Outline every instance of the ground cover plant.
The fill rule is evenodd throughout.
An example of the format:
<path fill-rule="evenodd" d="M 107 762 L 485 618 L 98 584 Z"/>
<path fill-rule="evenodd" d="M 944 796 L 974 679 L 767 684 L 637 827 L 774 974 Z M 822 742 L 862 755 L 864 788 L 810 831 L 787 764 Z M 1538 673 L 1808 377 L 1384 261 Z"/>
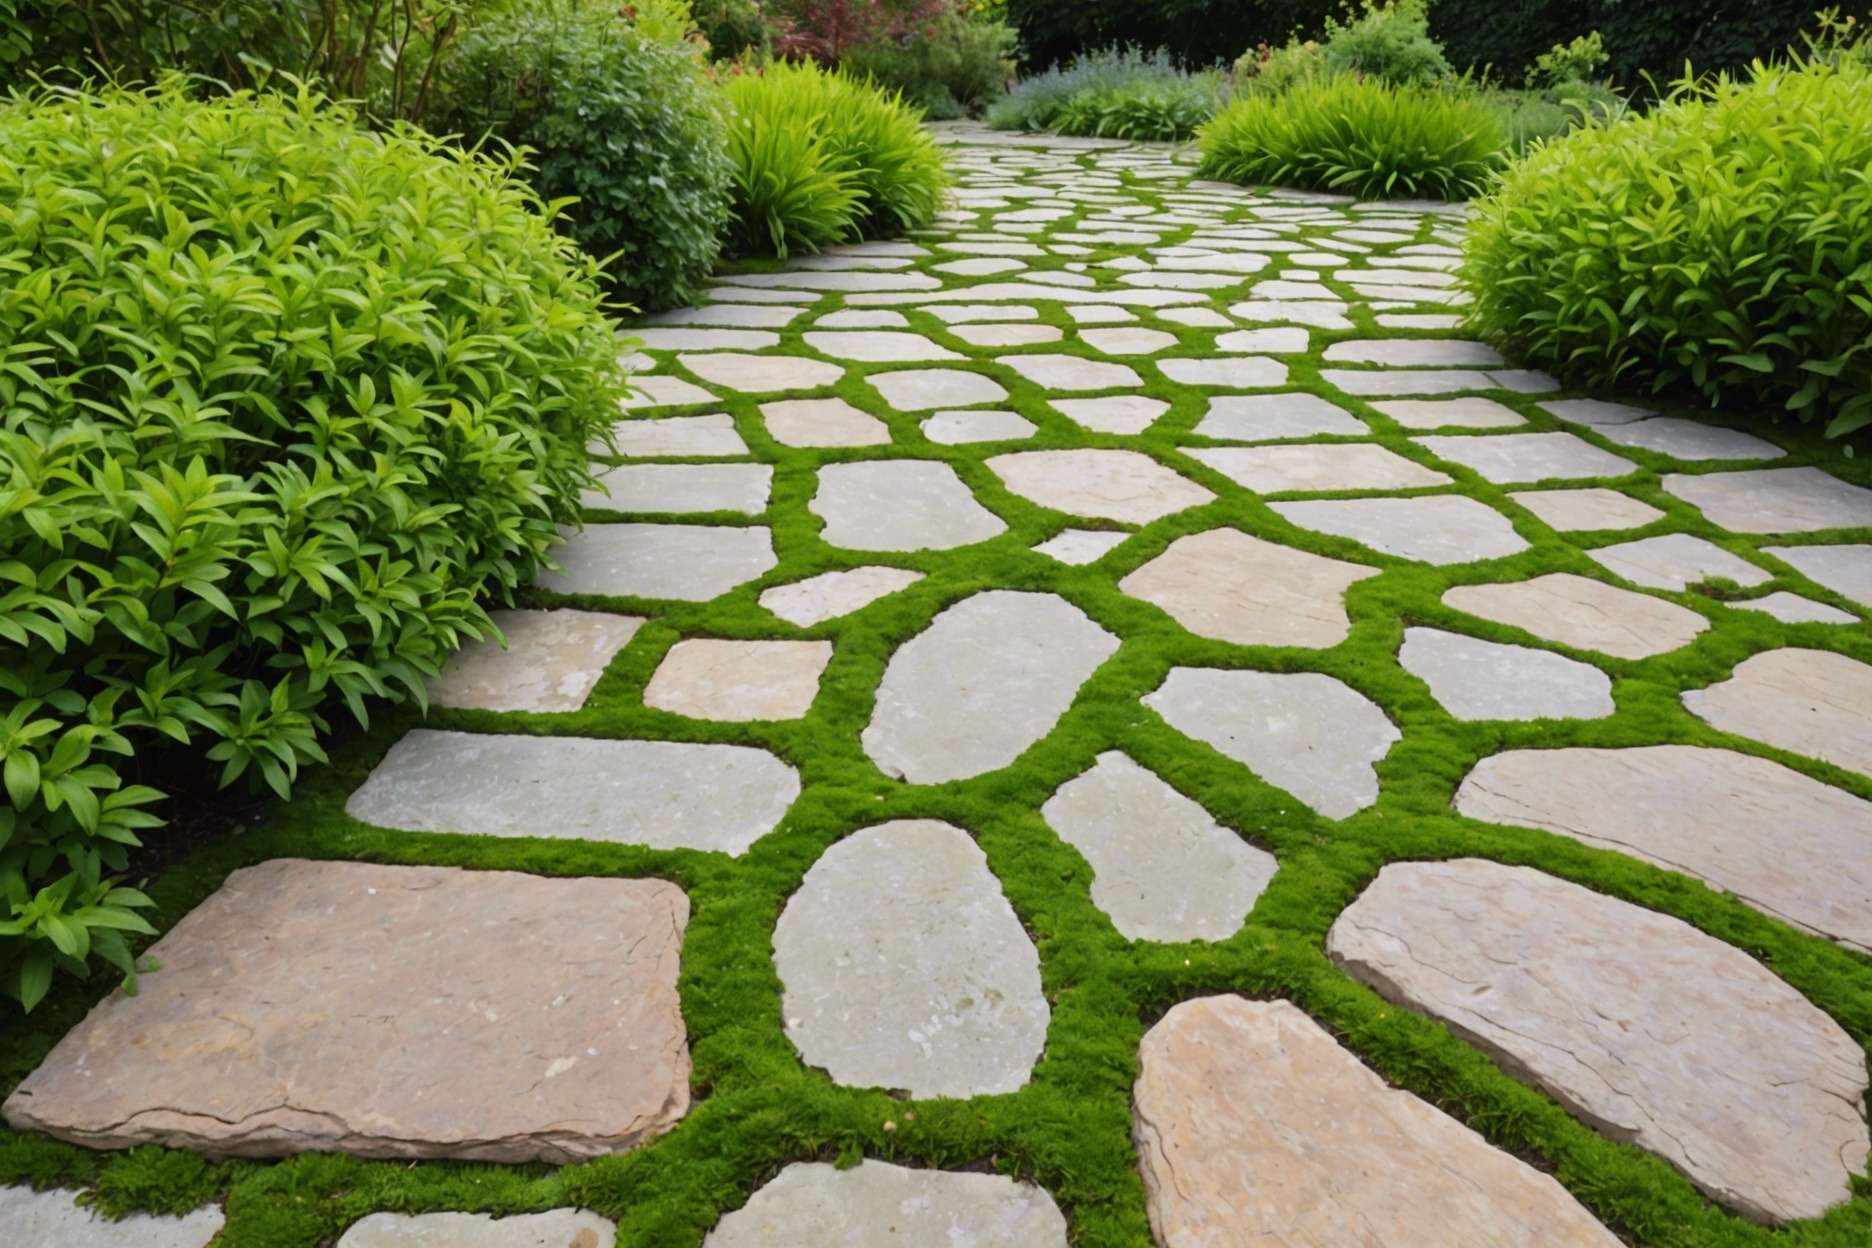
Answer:
<path fill-rule="evenodd" d="M 904 365 L 842 363 L 841 379 L 817 390 L 756 395 L 713 387 L 713 400 L 634 416 L 726 413 L 754 459 L 774 466 L 772 496 L 759 514 L 634 518 L 772 528 L 778 566 L 709 603 L 530 591 L 524 601 L 647 617 L 580 710 L 562 715 L 445 710 L 388 717 L 240 836 L 215 841 L 151 884 L 155 925 L 169 928 L 239 866 L 284 856 L 673 880 L 692 898 L 680 988 L 694 1063 L 695 1107 L 676 1130 L 640 1151 L 561 1168 L 300 1156 L 280 1163 L 214 1162 L 162 1147 L 102 1155 L 16 1132 L 0 1132 L 0 1180 L 93 1187 L 104 1209 L 183 1208 L 222 1199 L 229 1219 L 219 1248 L 316 1248 L 371 1210 L 469 1209 L 506 1214 L 577 1205 L 617 1220 L 625 1248 L 690 1248 L 780 1167 L 797 1160 L 891 1159 L 906 1165 L 997 1171 L 1035 1180 L 1061 1203 L 1075 1248 L 1144 1248 L 1152 1243 L 1130 1130 L 1139 1038 L 1175 1003 L 1214 992 L 1294 1000 L 1383 1077 L 1466 1121 L 1492 1143 L 1550 1171 L 1623 1239 L 1647 1248 L 1859 1248 L 1872 1233 L 1872 1186 L 1821 1217 L 1775 1231 L 1721 1210 L 1659 1158 L 1594 1131 L 1449 1031 L 1351 981 L 1323 952 L 1326 929 L 1386 863 L 1471 856 L 1528 865 L 1684 921 L 1762 961 L 1864 1044 L 1872 1043 L 1872 958 L 1789 926 L 1694 880 L 1557 834 L 1458 817 L 1450 796 L 1476 761 L 1503 750 L 1672 744 L 1726 748 L 1773 761 L 1858 799 L 1872 799 L 1872 779 L 1716 729 L 1685 710 L 1680 695 L 1725 679 L 1742 659 L 1777 647 L 1804 646 L 1872 662 L 1864 607 L 1812 583 L 1764 549 L 1786 539 L 1731 534 L 1662 486 L 1666 475 L 1730 470 L 1735 464 L 1680 460 L 1560 421 L 1541 406 L 1556 395 L 1480 390 L 1541 434 L 1564 431 L 1632 461 L 1625 475 L 1564 482 L 1617 490 L 1658 510 L 1635 531 L 1564 533 L 1547 526 L 1506 487 L 1431 454 L 1414 430 L 1330 382 L 1332 345 L 1357 338 L 1434 344 L 1436 333 L 1386 324 L 1329 268 L 1318 283 L 1349 304 L 1348 328 L 1312 330 L 1305 349 L 1282 354 L 1287 390 L 1325 398 L 1370 428 L 1358 439 L 1452 476 L 1449 487 L 1509 519 L 1528 548 L 1484 563 L 1431 567 L 1300 527 L 1191 453 L 1220 443 L 1195 431 L 1218 391 L 1169 380 L 1167 359 L 1217 359 L 1219 332 L 1139 307 L 1136 324 L 1174 339 L 1152 355 L 1123 357 L 1166 410 L 1140 435 L 1099 434 L 1073 423 L 1009 361 L 1055 351 L 1107 365 L 1063 302 L 973 298 L 1036 308 L 1022 323 L 1058 332 L 1057 342 L 1010 349 L 972 344 L 914 291 L 894 309 L 911 330 L 961 357 L 945 366 L 995 380 L 1036 433 L 1028 440 L 954 445 L 928 438 L 920 416 L 889 405 L 867 379 Z M 894 818 L 939 818 L 971 832 L 1037 949 L 1052 1020 L 1034 1080 L 1017 1092 L 950 1102 L 839 1085 L 805 1066 L 787 1039 L 773 944 L 776 917 L 819 856 L 855 831 Z M 400 736 L 418 724 L 467 732 L 723 743 L 765 748 L 800 769 L 803 793 L 778 827 L 739 856 L 536 837 L 493 838 L 384 830 L 347 817 L 343 803 Z M 1528 645 L 1528 634 L 1459 612 L 1442 600 L 1449 588 L 1561 572 L 1607 581 L 1590 552 L 1635 536 L 1697 536 L 1761 567 L 1772 579 L 1743 591 L 1658 593 L 1709 624 L 1692 644 L 1638 661 L 1560 647 L 1610 677 L 1617 711 L 1599 720 L 1465 721 L 1450 715 L 1396 658 L 1407 623 Z M 1121 640 L 1047 737 L 1007 768 L 960 782 L 911 786 L 883 774 L 860 745 L 887 663 L 945 609 L 990 587 L 1060 595 Z M 1093 872 L 1038 813 L 1050 795 L 1109 750 L 1123 750 L 1281 864 L 1242 930 L 1219 942 L 1128 942 L 1092 900 Z M 1140 705 L 1173 666 L 1330 674 L 1377 703 L 1403 738 L 1378 765 L 1379 800 L 1349 819 L 1327 819 Z M 1328 650 L 1233 645 L 1196 636 L 1117 585 L 1180 537 L 1224 527 L 1375 570 L 1346 594 L 1349 636 Z M 828 465 L 908 458 L 949 465 L 1008 532 L 958 550 L 877 553 L 831 547 L 810 507 Z M 725 725 L 647 707 L 645 684 L 681 638 L 829 639 L 836 648 L 810 712 L 796 720 Z M 985 459 L 1038 447 L 1137 449 L 1214 493 L 1214 501 L 1133 529 L 1044 509 L 1007 489 Z M 795 631 L 758 604 L 762 591 L 826 571 L 884 563 L 925 579 L 854 614 Z M 1323 208 L 1287 236 L 1325 250 L 1350 226 L 1402 234 L 1361 254 L 1360 266 L 1453 253 L 1450 218 Z M 776 441 L 760 404 L 805 396 L 842 398 L 888 428 L 891 445 L 809 450 Z M 1189 180 L 1092 154 L 1067 157 L 1075 170 L 1112 178 L 1172 249 L 1193 237 Z M 11 1087 L 85 1011 L 73 997 L 0 1024 L 0 1091 Z M 1100 244 L 1022 258 L 1035 276 L 1089 278 L 1102 295 L 1138 290 L 1112 262 L 1151 255 L 1143 244 Z M 902 272 L 938 278 L 948 291 L 1002 282 L 937 270 L 1001 210 L 963 208 Z M 833 313 L 880 310 L 865 295 L 813 292 L 765 355 L 832 360 L 806 340 Z M 1763 430 L 1791 466 L 1818 466 L 1849 483 L 1872 486 L 1872 469 L 1796 426 Z M 1089 565 L 1062 564 L 1031 549 L 1068 527 L 1118 531 L 1123 542 Z M 1742 605 L 1780 588 L 1850 613 L 1847 624 L 1787 623 Z M 1190 304 L 1233 328 L 1256 322 L 1230 314 L 1257 279 L 1293 280 L 1302 267 L 1279 254 L 1265 271 Z M 1102 207 L 1081 206 L 1024 238 L 1043 248 L 1066 247 Z M 984 192 L 1025 172 L 1015 157 L 980 153 L 966 179 Z M 693 353 L 656 351 L 660 373 L 712 390 Z M 1864 528 L 1825 541 L 1872 541 Z M 1227 221 L 1268 223 L 1237 208 Z"/>
<path fill-rule="evenodd" d="M 585 452 L 621 396 L 614 323 L 604 312 L 594 273 L 505 166 L 456 152 L 415 130 L 377 136 L 309 90 L 290 96 L 239 94 L 199 103 L 177 80 L 143 91 L 36 90 L 0 105 L 0 571 L 1 578 L 0 750 L 9 805 L 0 812 L 0 991 L 31 1007 L 47 992 L 55 968 L 80 972 L 91 955 L 129 971 L 122 931 L 141 931 L 141 896 L 112 882 L 160 808 L 157 785 L 211 763 L 224 784 L 248 778 L 283 794 L 320 749 L 334 706 L 366 721 L 368 701 L 422 699 L 424 681 L 462 641 L 488 632 L 487 602 L 509 596 L 539 565 L 590 479 Z"/>
<path fill-rule="evenodd" d="M 1064 64 L 1023 78 L 987 108 L 986 123 L 997 129 L 1053 130 L 1064 134 L 1161 140 L 1188 138 L 1214 112 L 1221 95 L 1220 71 L 1185 69 L 1163 49 L 1148 51 L 1134 45 L 1088 52 Z"/>

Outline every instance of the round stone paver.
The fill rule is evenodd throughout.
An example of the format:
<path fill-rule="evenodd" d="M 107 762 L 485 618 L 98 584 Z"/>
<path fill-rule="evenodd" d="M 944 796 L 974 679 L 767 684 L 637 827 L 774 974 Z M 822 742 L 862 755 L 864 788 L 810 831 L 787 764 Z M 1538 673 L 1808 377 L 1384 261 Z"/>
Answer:
<path fill-rule="evenodd" d="M 1379 574 L 1377 569 L 1310 554 L 1227 528 L 1184 537 L 1118 583 L 1121 591 L 1162 608 L 1186 628 L 1200 636 L 1242 645 L 1284 645 L 1318 649 L 1336 645 L 1348 636 L 1350 623 L 1343 604 L 1345 591 L 1355 583 Z"/>
<path fill-rule="evenodd" d="M 388 1213 L 372 1214 L 352 1225 L 333 1248 L 612 1248 L 616 1241 L 616 1225 L 590 1212 L 564 1209 L 498 1218 L 483 1214 L 445 1212 L 411 1215 Z"/>
<path fill-rule="evenodd" d="M 1758 654 L 1737 665 L 1727 680 L 1682 694 L 1684 706 L 1714 727 L 1872 776 L 1872 667 L 1834 652 L 1786 647 Z"/>
<path fill-rule="evenodd" d="M 916 460 L 877 460 L 825 466 L 819 470 L 819 487 L 809 508 L 826 523 L 820 537 L 832 546 L 867 551 L 910 551 L 953 548 L 987 540 L 1006 531 L 1006 524 L 979 503 L 951 466 L 943 462 Z"/>
<path fill-rule="evenodd" d="M 1042 1189 L 1002 1176 L 907 1168 L 867 1159 L 849 1170 L 818 1162 L 791 1164 L 752 1196 L 745 1207 L 727 1214 L 703 1241 L 704 1248 L 933 1248 L 1067 1248 L 1066 1222 L 1050 1196 Z"/>
<path fill-rule="evenodd" d="M 914 1097 L 962 1097 L 1015 1091 L 1027 1083 L 1044 1041 L 1050 1011 L 1041 987 L 1037 955 L 980 850 L 966 832 L 935 820 L 901 820 L 859 830 L 824 852 L 788 901 L 774 931 L 774 960 L 783 988 L 782 1007 L 787 1035 L 805 1061 L 841 1085 L 902 1090 Z"/>
<path fill-rule="evenodd" d="M 1865 1052 L 1833 1021 L 1754 959 L 1680 921 L 1523 867 L 1472 860 L 1389 865 L 1334 923 L 1326 946 L 1335 961 L 1390 1000 L 1436 1017 L 1605 1133 L 1660 1153 L 1713 1198 L 1761 1221 L 1816 1217 L 1849 1197 L 1849 1176 L 1862 1170 L 1870 1147 L 1864 1105 L 1867 1083 Z"/>
<path fill-rule="evenodd" d="M 1610 677 L 1591 665 L 1538 649 L 1497 643 L 1430 628 L 1408 627 L 1398 656 L 1403 668 L 1428 683 L 1433 697 L 1456 718 L 1467 720 L 1528 720 L 1544 718 L 1600 718 L 1614 712 Z"/>
<path fill-rule="evenodd" d="M 1215 495 L 1140 452 L 1124 450 L 1079 449 L 1016 452 L 993 457 L 986 462 L 1012 492 L 1044 507 L 1070 514 L 1141 525 L 1214 500 Z"/>

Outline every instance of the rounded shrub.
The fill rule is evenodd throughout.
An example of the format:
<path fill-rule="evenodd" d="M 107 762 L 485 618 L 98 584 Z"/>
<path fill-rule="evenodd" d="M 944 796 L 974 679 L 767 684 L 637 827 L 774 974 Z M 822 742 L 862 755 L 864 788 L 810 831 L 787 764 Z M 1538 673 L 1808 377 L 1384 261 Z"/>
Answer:
<path fill-rule="evenodd" d="M 488 134 L 533 151 L 535 185 L 545 199 L 575 198 L 560 220 L 587 251 L 606 260 L 606 271 L 621 296 L 647 309 L 686 303 L 715 265 L 729 214 L 731 178 L 725 114 L 694 49 L 679 40 L 656 40 L 638 32 L 605 5 L 514 5 L 474 24 L 451 60 L 439 125 L 473 142 Z"/>
<path fill-rule="evenodd" d="M 1479 202 L 1463 268 L 1479 326 L 1522 355 L 1584 385 L 1695 389 L 1710 403 L 1780 408 L 1803 420 L 1830 420 L 1827 432 L 1837 437 L 1872 424 L 1872 107 L 1872 69 L 1852 58 L 1758 67 L 1749 78 L 1679 83 L 1668 100 L 1648 114 L 1584 128 L 1535 150 Z"/>
<path fill-rule="evenodd" d="M 1199 132 L 1203 176 L 1250 184 L 1263 183 L 1345 193 L 1370 198 L 1426 196 L 1447 199 L 1465 198 L 1480 191 L 1504 162 L 1508 136 L 1500 113 L 1468 93 L 1432 88 L 1402 86 L 1338 75 L 1318 82 L 1304 82 L 1281 94 L 1251 93 L 1239 97 Z"/>
<path fill-rule="evenodd" d="M 534 572 L 590 483 L 586 444 L 608 429 L 623 391 L 615 326 L 603 313 L 595 265 L 554 229 L 536 197 L 503 166 L 408 130 L 371 134 L 314 95 L 236 94 L 200 103 L 175 79 L 150 91 L 35 91 L 0 104 L 0 627 L 0 701 L 0 989 L 32 1006 L 60 967 L 79 972 L 93 953 L 130 972 L 123 930 L 143 931 L 140 894 L 112 886 L 163 794 L 129 780 L 142 773 L 188 784 L 191 763 L 218 765 L 221 784 L 252 776 L 285 795 L 301 763 L 320 760 L 326 712 L 340 701 L 363 720 L 369 698 L 413 699 L 463 638 L 489 634 L 484 597 L 503 599 Z"/>

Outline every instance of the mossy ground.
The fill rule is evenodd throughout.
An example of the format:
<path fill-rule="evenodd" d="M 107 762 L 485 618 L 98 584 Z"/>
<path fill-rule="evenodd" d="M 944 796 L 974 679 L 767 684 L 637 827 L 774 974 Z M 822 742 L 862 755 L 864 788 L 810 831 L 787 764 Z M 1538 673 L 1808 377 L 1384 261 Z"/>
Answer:
<path fill-rule="evenodd" d="M 1293 999 L 1382 1075 L 1464 1120 L 1497 1145 L 1549 1170 L 1622 1237 L 1659 1248 L 1861 1248 L 1872 1241 L 1872 1181 L 1824 1218 L 1772 1232 L 1722 1210 L 1661 1159 L 1598 1134 L 1436 1023 L 1389 1005 L 1336 970 L 1322 949 L 1331 921 L 1386 862 L 1473 856 L 1529 865 L 1680 918 L 1760 958 L 1865 1044 L 1872 1044 L 1872 959 L 1789 927 L 1693 880 L 1550 834 L 1457 818 L 1450 797 L 1473 763 L 1502 749 L 1687 743 L 1758 754 L 1869 800 L 1867 777 L 1714 730 L 1681 707 L 1680 692 L 1723 680 L 1742 658 L 1783 645 L 1830 649 L 1872 663 L 1872 629 L 1787 624 L 1695 592 L 1663 594 L 1712 622 L 1692 645 L 1640 663 L 1569 651 L 1612 675 L 1617 713 L 1594 722 L 1470 723 L 1455 721 L 1395 659 L 1405 625 L 1434 625 L 1493 640 L 1544 643 L 1442 606 L 1446 588 L 1565 571 L 1609 581 L 1584 548 L 1674 531 L 1700 535 L 1774 573 L 1771 585 L 1856 610 L 1757 549 L 1782 541 L 1728 535 L 1660 488 L 1663 473 L 1736 467 L 1679 462 L 1572 431 L 1638 464 L 1611 484 L 1665 513 L 1642 530 L 1559 535 L 1466 468 L 1434 460 L 1391 420 L 1319 379 L 1323 348 L 1341 339 L 1392 336 L 1355 304 L 1353 332 L 1313 332 L 1310 353 L 1286 358 L 1294 387 L 1328 396 L 1372 425 L 1371 441 L 1455 477 L 1456 488 L 1507 515 L 1531 549 L 1509 558 L 1435 569 L 1297 527 L 1186 453 L 1212 391 L 1169 383 L 1144 359 L 1127 359 L 1171 410 L 1141 437 L 1091 435 L 1047 406 L 1045 394 L 911 304 L 911 325 L 999 381 L 1038 434 L 1022 442 L 946 447 L 922 438 L 917 417 L 888 410 L 863 376 L 905 365 L 850 365 L 833 392 L 887 422 L 893 446 L 837 451 L 790 450 L 767 437 L 752 397 L 728 395 L 719 406 L 776 476 L 767 513 L 781 564 L 763 578 L 705 605 L 532 593 L 530 603 L 576 605 L 651 616 L 578 713 L 554 716 L 433 710 L 427 724 L 471 731 L 743 743 L 765 747 L 799 769 L 804 791 L 777 830 L 739 857 L 536 838 L 502 839 L 378 830 L 346 817 L 342 803 L 417 715 L 385 718 L 246 829 L 211 843 L 150 884 L 166 929 L 240 866 L 279 856 L 441 864 L 565 875 L 659 876 L 681 884 L 693 901 L 679 988 L 694 1058 L 694 1109 L 676 1130 L 641 1151 L 568 1167 L 379 1162 L 310 1154 L 275 1163 L 210 1161 L 157 1146 L 103 1155 L 24 1133 L 0 1132 L 0 1182 L 89 1187 L 108 1213 L 226 1203 L 226 1248 L 314 1248 L 369 1211 L 455 1209 L 513 1213 L 576 1204 L 615 1219 L 627 1248 L 693 1248 L 716 1221 L 792 1160 L 876 1157 L 911 1165 L 990 1168 L 1037 1181 L 1059 1201 L 1082 1248 L 1145 1248 L 1151 1243 L 1130 1137 L 1129 1097 L 1142 1032 L 1176 1001 L 1224 992 Z M 1027 1087 L 1011 1095 L 915 1102 L 836 1085 L 803 1065 L 784 1035 L 770 939 L 781 907 L 821 852 L 856 828 L 900 817 L 939 817 L 973 833 L 1038 949 L 1052 1016 L 1044 1055 Z M 947 606 L 988 587 L 1056 592 L 1123 640 L 1049 736 L 1006 769 L 966 781 L 918 788 L 885 778 L 858 745 L 889 656 Z M 1040 804 L 1108 749 L 1123 749 L 1281 862 L 1241 932 L 1220 943 L 1128 943 L 1090 901 L 1091 868 L 1040 820 Z M 1405 734 L 1380 765 L 1381 800 L 1349 820 L 1326 820 L 1217 752 L 1174 731 L 1140 703 L 1175 665 L 1327 672 L 1379 704 Z M 1200 639 L 1115 584 L 1181 535 L 1221 526 L 1383 570 L 1348 591 L 1351 636 L 1328 651 L 1240 646 Z M 1005 450 L 1086 446 L 1141 449 L 1217 494 L 1216 502 L 1154 523 L 1090 566 L 1067 567 L 1028 549 L 1066 527 L 1107 527 L 1040 508 L 1009 492 L 982 461 Z M 820 464 L 905 455 L 948 462 L 1009 531 L 959 551 L 882 556 L 828 547 L 808 506 Z M 812 712 L 797 722 L 718 726 L 644 708 L 640 693 L 663 653 L 682 636 L 831 638 L 837 647 Z M 917 585 L 845 618 L 797 631 L 757 606 L 760 590 L 825 571 L 877 562 L 928 573 Z M 110 985 L 102 983 L 0 1023 L 0 1094 L 10 1090 Z M 1777 465 L 1816 464 L 1855 484 L 1872 484 L 1872 467 L 1790 425 L 1749 426 L 1790 451 Z M 1138 322 L 1178 336 L 1168 355 L 1206 355 L 1217 331 L 1188 329 L 1140 310 Z M 1067 330 L 1064 342 L 1025 349 L 1100 357 L 1076 339 L 1062 305 L 1039 303 L 1041 321 Z M 800 334 L 844 300 L 828 294 L 783 334 L 783 350 L 813 357 Z M 1491 392 L 1539 430 L 1563 428 L 1522 394 Z M 1127 178 L 1127 192 L 1152 205 L 1183 183 Z M 1116 282 L 1098 263 L 1138 249 L 1112 248 L 1081 258 L 1094 278 Z M 1217 309 L 1246 297 L 1246 280 L 1212 300 Z M 1064 268 L 1068 256 L 1031 259 L 1033 269 Z M 684 522 L 747 523 L 722 514 Z M 1872 540 L 1863 529 L 1826 540 Z"/>

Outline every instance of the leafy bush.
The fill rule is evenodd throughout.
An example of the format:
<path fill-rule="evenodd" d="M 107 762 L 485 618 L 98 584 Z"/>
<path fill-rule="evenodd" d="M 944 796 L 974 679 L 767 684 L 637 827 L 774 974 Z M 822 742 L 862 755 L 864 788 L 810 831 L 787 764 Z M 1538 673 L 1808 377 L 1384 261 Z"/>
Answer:
<path fill-rule="evenodd" d="M 338 699 L 362 720 L 368 698 L 413 699 L 462 638 L 488 633 L 483 595 L 504 598 L 533 572 L 590 483 L 585 445 L 608 428 L 622 393 L 615 328 L 602 313 L 594 265 L 557 233 L 507 167 L 454 151 L 415 130 L 372 135 L 309 92 L 192 101 L 177 79 L 145 92 L 36 91 L 0 107 L 0 634 L 10 647 L 0 671 L 0 741 L 7 805 L 0 807 L 0 989 L 32 1007 L 58 968 L 81 973 L 92 953 L 129 974 L 124 931 L 143 932 L 140 895 L 113 884 L 162 794 L 131 780 L 154 746 L 166 747 L 160 774 L 183 779 L 182 757 L 219 763 L 222 784 L 250 775 L 284 795 L 302 763 L 320 760 L 325 708 Z"/>
<path fill-rule="evenodd" d="M 949 8 L 948 0 L 770 0 L 769 8 L 778 26 L 773 42 L 775 50 L 788 57 L 810 57 L 829 67 L 840 64 L 851 52 L 883 42 L 901 42 L 928 31 Z"/>
<path fill-rule="evenodd" d="M 1316 34 L 1335 0 L 1092 0 L 1007 0 L 1008 20 L 1020 31 L 1025 65 L 1035 69 L 1056 65 L 1099 48 L 1134 45 L 1166 48 L 1170 56 L 1185 64 L 1210 64 L 1233 56 L 1264 41 L 1278 45 L 1295 33 Z"/>
<path fill-rule="evenodd" d="M 488 134 L 535 151 L 534 184 L 545 199 L 577 198 L 559 221 L 592 255 L 607 259 L 607 271 L 622 296 L 651 309 L 685 302 L 714 266 L 731 208 L 726 114 L 694 51 L 675 40 L 650 38 L 599 5 L 552 3 L 518 5 L 467 34 L 449 73 L 440 125 L 474 142 Z"/>
<path fill-rule="evenodd" d="M 979 109 L 1004 90 L 1011 75 L 1016 36 L 1010 27 L 950 8 L 926 30 L 899 40 L 885 40 L 855 49 L 844 58 L 845 68 L 886 88 L 896 90 L 935 119 L 950 119 Z"/>
<path fill-rule="evenodd" d="M 1468 93 L 1420 87 L 1403 87 L 1342 76 L 1275 95 L 1253 94 L 1238 99 L 1199 132 L 1203 175 L 1243 183 L 1272 183 L 1372 197 L 1464 198 L 1479 191 L 1502 164 L 1507 138 L 1499 113 Z"/>
<path fill-rule="evenodd" d="M 1214 114 L 1220 87 L 1217 75 L 1195 75 L 1166 82 L 1138 81 L 1114 87 L 1098 88 L 1069 97 L 1054 120 L 1053 128 L 1062 134 L 1142 140 L 1172 141 L 1188 138 Z"/>
<path fill-rule="evenodd" d="M 1534 152 L 1480 202 L 1464 266 L 1480 326 L 1525 356 L 1584 384 L 1695 388 L 1712 404 L 1774 405 L 1802 420 L 1831 419 L 1826 432 L 1838 437 L 1872 423 L 1872 179 L 1872 68 L 1847 58 L 1762 67 L 1746 79 L 1677 84 L 1669 100 L 1648 114 L 1588 127 Z"/>
<path fill-rule="evenodd" d="M 1163 98 L 1202 99 L 1205 116 L 1213 110 L 1217 76 L 1209 72 L 1190 73 L 1179 66 L 1170 53 L 1162 49 L 1147 52 L 1136 46 L 1107 48 L 1082 55 L 1063 65 L 1023 78 L 987 109 L 986 122 L 996 129 L 1048 130 L 1058 128 L 1070 103 L 1078 98 Z"/>
<path fill-rule="evenodd" d="M 920 126 L 920 113 L 897 95 L 810 62 L 780 63 L 729 78 L 725 88 L 733 113 L 729 145 L 734 174 L 732 239 L 743 250 L 787 255 L 794 248 L 814 250 L 833 243 L 902 232 L 925 225 L 933 218 L 948 180 L 943 158 L 932 137 Z"/>
<path fill-rule="evenodd" d="M 1424 85 L 1452 76 L 1452 69 L 1441 44 L 1429 35 L 1427 0 L 1364 0 L 1364 11 L 1348 25 L 1328 17 L 1323 41 L 1324 67 L 1329 72 L 1365 75 L 1393 85 Z"/>
<path fill-rule="evenodd" d="M 1235 90 L 1278 94 L 1303 83 L 1309 83 L 1326 76 L 1324 47 L 1316 41 L 1302 41 L 1297 39 L 1277 48 L 1263 43 L 1245 53 L 1235 63 L 1232 82 Z"/>
<path fill-rule="evenodd" d="M 1591 82 L 1596 72 L 1611 59 L 1605 49 L 1602 35 L 1596 30 L 1563 44 L 1556 44 L 1548 51 L 1537 57 L 1524 73 L 1531 85 L 1553 85 L 1572 82 Z"/>

